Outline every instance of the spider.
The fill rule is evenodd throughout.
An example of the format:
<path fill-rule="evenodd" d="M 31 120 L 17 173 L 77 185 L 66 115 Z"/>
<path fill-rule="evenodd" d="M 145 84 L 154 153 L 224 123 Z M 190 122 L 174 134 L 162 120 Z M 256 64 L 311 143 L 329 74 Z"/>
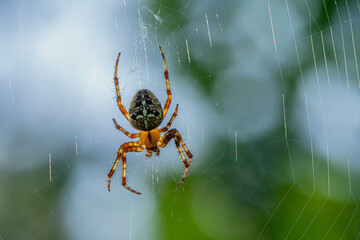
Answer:
<path fill-rule="evenodd" d="M 167 66 L 164 54 L 162 48 L 159 46 L 162 56 L 164 64 L 164 72 L 166 83 L 167 95 L 167 99 L 165 103 L 164 109 L 162 109 L 161 103 L 151 91 L 146 89 L 142 89 L 136 92 L 130 104 L 129 113 L 121 103 L 121 100 L 117 75 L 117 69 L 120 56 L 119 52 L 116 62 L 114 79 L 117 97 L 117 103 L 120 110 L 125 117 L 129 122 L 133 128 L 139 130 L 139 133 L 132 134 L 119 126 L 114 118 L 112 119 L 116 128 L 132 139 L 139 138 L 139 140 L 135 142 L 126 142 L 119 147 L 116 160 L 108 175 L 108 191 L 110 191 L 110 184 L 111 178 L 121 158 L 122 160 L 122 184 L 125 188 L 134 193 L 140 195 L 141 193 L 134 190 L 126 184 L 126 154 L 129 152 L 142 152 L 145 148 L 145 156 L 150 157 L 153 151 L 158 156 L 160 152 L 159 146 L 164 149 L 171 139 L 174 139 L 178 151 L 185 167 L 184 173 L 181 179 L 177 185 L 178 186 L 183 182 L 186 176 L 193 157 L 183 141 L 180 133 L 175 129 L 168 130 L 170 127 L 177 114 L 178 103 L 170 120 L 164 128 L 158 128 L 165 117 L 171 103 L 171 92 L 169 84 L 169 80 Z M 187 161 L 181 146 L 189 157 L 189 161 Z M 165 132 L 164 136 L 159 135 Z"/>

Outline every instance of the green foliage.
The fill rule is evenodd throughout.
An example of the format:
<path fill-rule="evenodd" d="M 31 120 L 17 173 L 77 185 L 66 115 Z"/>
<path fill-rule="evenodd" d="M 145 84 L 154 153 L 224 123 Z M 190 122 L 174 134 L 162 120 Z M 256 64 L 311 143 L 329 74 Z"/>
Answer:
<path fill-rule="evenodd" d="M 160 213 L 162 218 L 160 229 L 162 239 L 258 239 L 301 239 L 353 239 L 357 236 L 358 206 L 354 197 L 358 192 L 350 193 L 348 188 L 342 188 L 348 184 L 347 172 L 330 166 L 330 196 L 328 192 L 328 170 L 326 160 L 315 158 L 314 163 L 316 169 L 315 190 L 311 163 L 303 163 L 311 159 L 306 151 L 302 150 L 296 142 L 290 141 L 292 163 L 295 167 L 295 175 L 287 175 L 292 170 L 284 138 L 277 138 L 276 135 L 282 134 L 280 130 L 258 140 L 244 144 L 238 144 L 237 148 L 239 155 L 238 161 L 235 160 L 234 149 L 234 144 L 226 139 L 222 139 L 216 142 L 206 157 L 207 161 L 198 158 L 197 161 L 211 164 L 196 167 L 202 171 L 191 168 L 189 174 L 180 191 L 174 191 L 175 182 L 171 181 L 167 183 L 160 195 L 164 196 L 159 200 Z"/>
<path fill-rule="evenodd" d="M 27 155 L 28 165 L 19 167 L 17 171 L 13 172 L 0 171 L 2 178 L 0 182 L 1 195 L 0 202 L 0 221 L 1 239 L 28 239 L 32 237 L 39 240 L 55 239 L 67 239 L 67 234 L 62 225 L 63 221 L 59 216 L 63 215 L 59 206 L 59 200 L 64 201 L 59 193 L 66 183 L 70 172 L 64 172 L 59 175 L 55 169 L 68 169 L 68 162 L 73 160 L 73 153 L 67 149 L 56 154 L 56 160 L 52 164 L 52 180 L 50 183 L 49 172 L 49 167 L 47 159 L 41 159 L 41 164 L 38 164 L 38 157 L 39 153 L 33 150 Z M 16 139 L 16 143 L 20 143 L 24 146 L 32 147 L 42 145 L 39 141 L 34 141 L 24 136 L 20 139 Z M 17 144 L 7 146 L 9 151 L 18 151 Z"/>
<path fill-rule="evenodd" d="M 188 23 L 187 19 L 183 17 L 185 16 L 183 12 L 186 8 L 187 2 L 185 1 L 170 0 L 166 1 L 152 1 L 149 8 L 155 14 L 157 13 L 159 8 L 161 7 L 161 11 L 158 17 L 163 20 L 161 23 L 160 33 L 165 35 L 170 34 L 177 30 L 185 27 Z M 149 18 L 149 22 L 155 24 L 158 20 L 153 17 Z"/>
<path fill-rule="evenodd" d="M 174 187 L 178 182 L 170 181 L 166 184 L 165 188 L 161 194 L 162 198 L 158 200 L 160 203 L 161 221 L 160 219 L 161 224 L 158 236 L 160 236 L 160 239 L 189 239 L 187 240 L 207 239 L 211 240 L 214 239 L 206 234 L 198 225 L 194 218 L 193 211 L 189 198 L 191 198 L 192 194 L 187 185 L 192 183 L 186 179 L 186 183 L 179 187 L 180 191 L 174 191 Z"/>
<path fill-rule="evenodd" d="M 354 217 L 358 218 L 358 214 L 354 211 L 358 208 L 356 204 L 350 196 L 349 201 L 343 202 L 337 201 L 322 195 L 317 192 L 308 193 L 306 194 L 296 187 L 290 191 L 284 203 L 280 205 L 279 209 L 275 212 L 274 216 L 271 220 L 269 228 L 273 239 L 300 239 L 300 238 L 307 239 L 354 239 L 357 234 L 357 232 L 353 230 L 356 229 L 356 221 L 353 221 Z M 284 187 L 278 193 L 278 202 L 284 197 L 290 186 Z"/>

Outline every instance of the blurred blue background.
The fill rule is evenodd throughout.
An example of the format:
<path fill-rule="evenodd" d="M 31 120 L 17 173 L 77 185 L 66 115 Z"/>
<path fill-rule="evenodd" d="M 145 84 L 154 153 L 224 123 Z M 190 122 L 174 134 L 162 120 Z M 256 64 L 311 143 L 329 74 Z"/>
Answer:
<path fill-rule="evenodd" d="M 0 75 L 0 121 L 0 239 L 324 239 L 358 239 L 360 235 L 359 213 L 360 129 L 360 30 L 360 1 L 305 0 L 231 1 L 44 1 L 18 1 L 0 1 Z M 113 78 L 116 56 L 121 51 L 118 73 L 122 101 L 127 109 L 134 94 L 140 88 L 151 89 L 163 105 L 166 99 L 166 88 L 159 45 L 163 48 L 168 64 L 172 94 L 171 114 L 179 103 L 178 115 L 171 127 L 178 129 L 194 157 L 187 177 L 181 186 L 176 186 L 183 173 L 182 163 L 174 143 L 161 150 L 160 157 L 146 158 L 144 152 L 127 154 L 127 185 L 142 193 L 140 197 L 122 188 L 119 168 L 112 178 L 111 192 L 107 192 L 107 176 L 120 145 L 131 140 L 113 127 L 112 117 L 129 132 L 136 133 L 117 108 Z M 169 113 L 163 125 L 171 118 Z"/>

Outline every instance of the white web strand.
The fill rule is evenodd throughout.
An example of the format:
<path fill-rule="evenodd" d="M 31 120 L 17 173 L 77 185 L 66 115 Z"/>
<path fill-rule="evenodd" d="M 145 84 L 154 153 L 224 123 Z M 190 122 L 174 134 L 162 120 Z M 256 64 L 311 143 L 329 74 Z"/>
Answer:
<path fill-rule="evenodd" d="M 330 81 L 329 72 L 327 60 L 325 46 L 324 42 L 323 31 L 320 31 L 321 38 L 321 42 L 323 53 L 324 61 L 326 70 L 326 74 L 327 78 L 329 91 L 331 92 L 331 85 Z"/>
<path fill-rule="evenodd" d="M 188 62 L 191 63 L 190 54 L 188 40 L 187 39 L 185 40 L 187 53 L 188 58 Z"/>
<path fill-rule="evenodd" d="M 141 10 L 140 8 L 140 4 L 139 0 L 138 1 L 138 5 L 137 9 L 138 13 L 138 20 L 140 28 L 140 42 L 142 45 L 144 53 L 145 64 L 146 78 L 147 83 L 150 84 L 149 81 L 149 71 L 148 64 L 147 47 L 146 42 L 147 40 L 151 42 L 148 36 L 148 30 L 143 21 L 142 16 Z M 140 79 L 139 80 L 140 82 Z"/>
<path fill-rule="evenodd" d="M 283 75 L 279 58 L 277 47 L 276 41 L 274 28 L 273 24 L 271 8 L 270 4 L 270 0 L 268 0 L 268 9 L 270 20 L 271 29 L 272 33 L 274 48 L 275 53 L 277 61 L 279 71 L 282 84 L 284 94 L 286 95 L 286 89 L 284 81 Z"/>
<path fill-rule="evenodd" d="M 299 71 L 304 93 L 304 96 L 306 108 L 307 121 L 309 133 L 310 142 L 311 158 L 313 176 L 313 180 L 314 190 L 315 192 L 315 185 L 316 187 L 315 180 L 315 175 L 314 162 L 313 143 L 312 137 L 310 120 L 308 102 L 304 79 L 300 60 L 297 44 L 294 32 L 293 25 L 289 8 L 288 2 L 289 1 L 285 0 L 288 17 L 292 36 L 296 54 Z"/>
<path fill-rule="evenodd" d="M 226 151 L 229 140 L 228 140 L 230 135 L 231 135 L 232 130 L 230 129 L 228 129 L 228 134 L 227 132 L 226 140 L 224 148 L 224 151 L 220 153 L 219 157 L 218 157 L 205 169 L 201 172 L 204 174 L 210 169 L 214 167 L 216 164 L 218 162 L 222 160 L 226 153 L 225 151 Z M 218 173 L 214 176 L 212 176 L 212 178 L 205 182 L 204 187 L 214 181 L 220 176 L 222 175 L 230 168 L 235 164 L 236 164 L 236 161 L 233 161 L 231 164 L 225 167 Z"/>
<path fill-rule="evenodd" d="M 356 213 L 357 215 L 358 205 L 357 201 L 354 195 L 352 190 L 351 179 L 351 175 L 350 160 L 351 159 L 347 158 L 347 163 L 348 177 L 349 193 L 349 197 L 347 203 L 344 205 L 347 206 L 350 200 L 351 200 L 355 203 L 356 207 L 345 229 L 344 230 L 343 235 L 342 233 L 341 239 L 343 239 L 355 215 Z"/>
<path fill-rule="evenodd" d="M 117 19 L 117 17 L 114 18 L 116 29 L 119 30 Z"/>
<path fill-rule="evenodd" d="M 335 1 L 335 6 L 337 14 L 340 24 L 341 39 L 342 45 L 343 56 L 345 72 L 347 87 L 348 91 L 350 91 L 349 79 L 348 75 L 348 71 L 347 60 L 346 51 L 344 37 L 343 23 L 341 18 L 340 13 L 336 0 Z"/>
<path fill-rule="evenodd" d="M 212 42 L 210 30 L 208 19 L 208 17 L 206 13 L 205 16 L 207 28 L 208 35 L 210 47 L 212 47 Z"/>
<path fill-rule="evenodd" d="M 133 239 L 132 238 L 132 233 L 133 221 L 133 217 L 134 203 L 132 203 L 131 206 L 130 222 L 129 235 L 129 240 Z"/>
<path fill-rule="evenodd" d="M 50 152 L 49 155 L 49 181 L 52 182 L 52 156 Z"/>
<path fill-rule="evenodd" d="M 287 132 L 287 123 L 286 116 L 285 99 L 284 94 L 282 94 L 283 106 L 284 127 L 284 132 L 287 149 L 288 153 L 290 166 L 292 174 L 293 181 L 291 186 L 290 186 L 288 190 L 284 196 L 280 201 L 272 212 L 268 219 L 268 220 L 262 229 L 257 239 L 259 240 L 273 217 L 276 212 L 285 200 L 295 185 L 295 175 L 292 160 L 289 146 Z M 287 237 L 286 235 L 285 240 Z M 288 234 L 289 235 L 290 231 Z"/>
<path fill-rule="evenodd" d="M 78 145 L 77 136 L 75 136 L 75 154 L 77 157 L 79 153 L 78 150 Z"/>
<path fill-rule="evenodd" d="M 318 70 L 316 62 L 316 57 L 314 48 L 313 37 L 311 33 L 310 35 L 311 49 L 312 51 L 313 61 L 317 84 L 319 97 L 321 113 L 322 120 L 324 129 L 325 139 L 327 139 L 326 129 L 326 125 L 324 117 L 323 104 L 322 96 L 321 91 Z M 310 227 L 327 202 L 330 197 L 330 194 L 320 207 L 312 219 L 303 233 L 300 238 L 301 239 L 303 238 Z M 315 184 L 315 174 L 314 163 L 312 160 L 314 187 L 314 192 L 316 187 Z M 311 151 L 313 151 L 312 144 L 311 146 Z M 290 230 L 287 236 L 292 232 Z M 310 16 L 310 11 L 308 7 L 309 14 Z M 307 100 L 305 97 L 306 103 L 307 105 Z M 310 27 L 311 25 L 311 19 L 310 21 Z M 329 171 L 329 165 L 328 167 L 328 173 Z M 311 131 L 310 133 L 309 132 L 311 138 Z M 328 182 L 330 179 L 328 177 Z M 321 35 L 322 37 L 322 33 L 321 31 Z M 308 121 L 309 123 L 309 119 L 308 117 Z M 324 50 L 324 45 L 323 48 Z M 326 60 L 326 55 L 325 58 Z M 328 183 L 330 186 L 329 182 Z M 311 199 L 310 197 L 309 200 Z"/>
<path fill-rule="evenodd" d="M 235 129 L 235 135 L 234 133 L 235 137 L 234 135 L 235 140 L 234 138 L 235 142 L 235 160 L 237 163 L 238 159 L 238 152 L 237 137 L 237 132 Z"/>
<path fill-rule="evenodd" d="M 311 200 L 315 192 L 316 188 L 315 174 L 314 155 L 313 143 L 311 129 L 309 110 L 307 93 L 306 92 L 304 79 L 298 49 L 293 27 L 293 25 L 289 8 L 288 2 L 289 1 L 285 0 L 286 7 L 294 45 L 297 60 L 300 76 L 301 81 L 303 88 L 304 94 L 304 98 L 306 110 L 307 122 L 308 127 L 310 144 L 311 162 L 312 169 L 313 189 L 305 204 L 301 210 L 300 213 L 293 224 L 291 228 L 285 237 L 287 239 L 300 219 Z M 295 180 L 294 172 L 292 172 L 294 181 L 293 185 L 290 188 L 278 204 L 273 211 L 264 227 L 260 233 L 258 240 L 266 228 L 268 224 L 271 220 L 273 216 L 285 199 L 293 186 L 296 183 Z M 314 65 L 317 78 L 318 88 L 320 95 L 321 109 L 323 109 L 322 106 L 321 92 L 317 70 L 315 52 L 314 54 L 312 35 L 310 35 L 311 46 L 312 45 Z M 270 23 L 272 30 L 274 44 L 274 48 L 277 55 L 276 40 L 273 27 L 271 9 L 269 0 L 268 2 L 268 7 L 270 18 Z M 315 219 L 317 215 L 325 204 L 325 202 L 319 210 L 308 226 L 308 229 L 312 223 Z M 310 10 L 307 5 L 309 13 L 309 18 L 311 15 Z M 323 119 L 323 125 L 325 129 L 325 122 Z M 281 71 L 281 67 L 279 64 L 279 68 Z M 325 130 L 324 130 L 326 135 L 326 128 Z M 322 116 L 323 118 L 323 111 Z"/>
<path fill-rule="evenodd" d="M 339 84 L 339 88 L 341 89 L 341 81 L 339 67 L 337 55 L 335 46 L 335 42 L 334 37 L 333 30 L 330 19 L 327 8 L 325 1 L 326 0 L 323 0 L 323 5 L 325 12 L 326 18 L 327 16 L 327 20 L 329 27 L 330 32 L 332 47 L 334 56 L 335 64 L 336 67 L 338 80 Z M 326 53 L 324 52 L 324 56 L 326 56 Z M 326 65 L 327 68 L 327 63 Z M 322 50 L 324 51 L 324 49 Z M 324 62 L 326 63 L 328 62 Z M 324 44 L 323 45 L 324 47 Z"/>
<path fill-rule="evenodd" d="M 350 27 L 351 36 L 353 52 L 354 53 L 354 57 L 356 72 L 357 79 L 358 83 L 358 87 L 360 88 L 360 82 L 359 73 L 357 57 L 356 50 L 355 42 L 354 38 L 353 27 L 351 16 L 347 0 L 345 0 L 345 2 L 349 19 Z"/>
<path fill-rule="evenodd" d="M 346 226 L 342 235 L 341 239 L 343 239 L 348 228 L 354 217 L 357 212 L 358 208 L 358 204 L 354 195 L 353 194 L 351 184 L 351 180 L 350 161 L 348 157 L 347 159 L 347 167 L 348 183 L 349 191 L 347 200 L 345 204 L 334 220 L 332 224 L 329 228 L 325 235 L 324 234 L 323 240 L 327 237 L 329 233 L 337 222 L 340 217 L 346 208 L 349 204 L 350 200 L 353 200 L 355 204 L 356 207 L 353 213 Z"/>
<path fill-rule="evenodd" d="M 326 126 L 324 115 L 323 104 L 322 95 L 320 85 L 318 70 L 317 65 L 316 57 L 314 48 L 313 37 L 314 36 L 310 35 L 310 39 L 312 52 L 314 68 L 315 72 L 317 85 L 318 89 L 319 99 L 321 112 L 321 116 L 323 125 L 325 138 L 327 139 Z"/>
<path fill-rule="evenodd" d="M 289 159 L 289 162 L 291 170 L 293 181 L 293 183 L 291 187 L 292 189 L 292 187 L 295 183 L 296 182 L 295 177 L 294 169 L 291 154 L 288 140 L 287 129 L 287 122 L 286 113 L 285 100 L 285 96 L 286 95 L 282 94 L 283 108 L 283 114 L 284 130 L 285 140 L 287 148 L 288 155 Z"/>
<path fill-rule="evenodd" d="M 13 90 L 11 80 L 10 78 L 8 82 L 9 84 L 9 88 L 11 99 L 11 104 L 14 104 L 15 103 L 14 98 Z"/>
<path fill-rule="evenodd" d="M 327 174 L 328 190 L 328 195 L 329 199 L 331 195 L 330 188 L 331 190 L 330 185 L 331 187 L 330 178 L 330 162 L 329 151 L 329 147 L 327 143 L 326 146 L 326 153 L 327 169 Z"/>

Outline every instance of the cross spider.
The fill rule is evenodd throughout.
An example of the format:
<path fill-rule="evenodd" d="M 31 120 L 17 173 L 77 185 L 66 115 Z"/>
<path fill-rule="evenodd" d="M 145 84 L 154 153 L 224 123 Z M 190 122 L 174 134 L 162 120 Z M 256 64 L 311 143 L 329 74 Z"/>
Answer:
<path fill-rule="evenodd" d="M 167 98 L 164 109 L 162 109 L 160 102 L 150 90 L 142 89 L 136 92 L 130 104 L 129 113 L 127 111 L 121 103 L 117 74 L 117 70 L 120 54 L 119 52 L 116 62 L 114 78 L 117 96 L 117 103 L 119 108 L 122 113 L 130 123 L 132 127 L 140 131 L 141 132 L 133 134 L 128 132 L 117 124 L 116 119 L 112 119 L 117 129 L 121 131 L 130 138 L 139 138 L 139 140 L 135 142 L 127 142 L 121 145 L 117 153 L 117 157 L 108 175 L 108 191 L 110 191 L 110 184 L 111 178 L 121 158 L 122 158 L 122 185 L 130 191 L 140 195 L 141 193 L 134 190 L 126 185 L 126 152 L 142 152 L 145 148 L 145 156 L 150 157 L 153 151 L 158 156 L 160 151 L 159 147 L 164 148 L 173 137 L 181 157 L 185 168 L 183 176 L 177 186 L 181 184 L 185 178 L 192 160 L 193 155 L 190 152 L 183 141 L 179 132 L 175 129 L 168 130 L 177 114 L 178 104 L 176 106 L 175 111 L 167 125 L 164 127 L 159 129 L 158 127 L 162 122 L 165 117 L 171 102 L 171 92 L 169 84 L 169 80 L 167 66 L 164 54 L 161 47 L 159 47 L 161 52 L 164 64 L 164 73 L 166 82 L 167 94 Z M 187 161 L 181 146 L 182 146 L 189 158 L 189 162 Z M 166 132 L 163 137 L 159 133 L 163 133 Z"/>

